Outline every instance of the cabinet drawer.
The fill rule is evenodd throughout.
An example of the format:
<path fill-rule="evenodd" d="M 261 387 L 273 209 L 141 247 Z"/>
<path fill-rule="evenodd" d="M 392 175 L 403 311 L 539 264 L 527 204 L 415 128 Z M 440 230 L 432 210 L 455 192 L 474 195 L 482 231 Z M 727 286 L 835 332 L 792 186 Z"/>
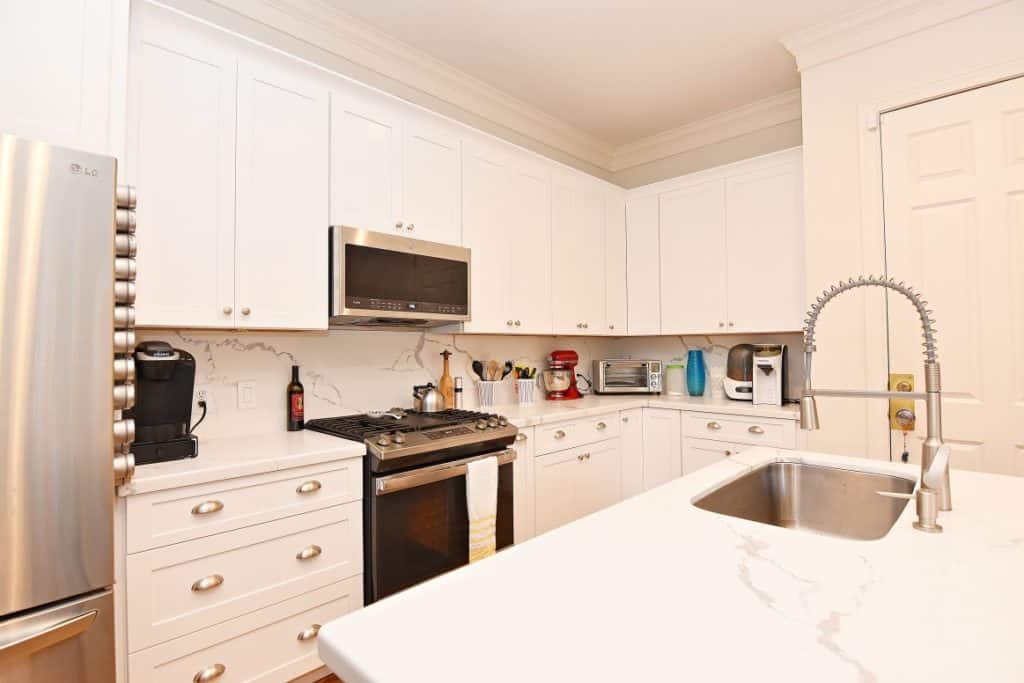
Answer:
<path fill-rule="evenodd" d="M 619 435 L 619 421 L 617 412 L 603 415 L 535 427 L 536 439 L 536 454 L 543 454 L 615 437 Z"/>
<path fill-rule="evenodd" d="M 243 529 L 131 555 L 126 559 L 129 651 L 133 652 L 241 615 L 333 582 L 362 573 L 362 504 L 358 501 Z"/>
<path fill-rule="evenodd" d="M 298 677 L 321 666 L 318 656 L 315 636 L 300 639 L 300 635 L 308 635 L 307 628 L 323 625 L 362 606 L 363 580 L 359 575 L 226 622 L 132 654 L 128 658 L 129 680 L 151 683 L 182 683 L 194 680 L 200 672 L 222 666 L 225 674 L 218 680 L 277 683 Z"/>
<path fill-rule="evenodd" d="M 360 499 L 362 459 L 356 458 L 333 463 L 276 472 L 129 497 L 126 502 L 126 552 L 133 553 L 236 529 Z"/>
<path fill-rule="evenodd" d="M 751 446 L 737 443 L 707 439 L 684 438 L 682 446 L 682 472 L 684 476 L 705 467 L 727 459 L 741 452 Z"/>
<path fill-rule="evenodd" d="M 793 449 L 796 445 L 796 423 L 791 420 L 768 418 L 741 417 L 732 415 L 708 413 L 683 412 L 682 436 L 719 440 L 752 445 L 760 445 Z"/>

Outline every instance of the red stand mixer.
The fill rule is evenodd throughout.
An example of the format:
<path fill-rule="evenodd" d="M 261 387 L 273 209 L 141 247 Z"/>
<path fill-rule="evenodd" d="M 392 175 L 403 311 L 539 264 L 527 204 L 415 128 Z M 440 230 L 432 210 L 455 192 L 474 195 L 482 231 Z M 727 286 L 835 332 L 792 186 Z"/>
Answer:
<path fill-rule="evenodd" d="M 546 400 L 567 400 L 583 398 L 578 389 L 575 369 L 579 362 L 578 354 L 571 350 L 557 350 L 551 352 L 548 357 L 549 368 L 543 372 L 544 386 L 547 393 Z"/>

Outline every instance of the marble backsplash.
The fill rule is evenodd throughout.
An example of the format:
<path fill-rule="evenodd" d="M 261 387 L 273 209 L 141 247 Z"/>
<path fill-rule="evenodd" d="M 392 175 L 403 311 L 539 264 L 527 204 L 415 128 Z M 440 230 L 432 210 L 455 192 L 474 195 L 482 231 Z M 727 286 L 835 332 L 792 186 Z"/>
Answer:
<path fill-rule="evenodd" d="M 690 348 L 704 349 L 711 379 L 724 375 L 725 361 L 729 347 L 742 341 L 787 343 L 800 350 L 799 334 L 696 337 L 652 337 L 622 338 L 444 334 L 425 331 L 383 331 L 333 330 L 321 333 L 301 332 L 274 333 L 177 330 L 139 330 L 139 340 L 160 339 L 192 354 L 197 361 L 196 388 L 207 391 L 209 415 L 196 432 L 203 438 L 245 435 L 285 429 L 285 390 L 293 363 L 301 366 L 301 381 L 305 387 L 306 418 L 327 417 L 395 406 L 411 407 L 411 386 L 436 381 L 442 372 L 442 350 L 452 351 L 451 374 L 464 377 L 466 408 L 477 407 L 472 360 L 511 361 L 543 368 L 547 354 L 554 349 L 574 349 L 581 357 L 581 371 L 589 375 L 592 359 L 608 357 L 644 357 L 664 359 L 685 355 Z M 239 407 L 238 382 L 252 382 L 255 390 L 249 406 Z M 498 404 L 514 401 L 512 381 L 499 384 L 495 399 Z M 794 370 L 800 363 L 790 363 L 790 386 L 800 386 Z M 193 421 L 198 418 L 198 408 L 193 407 Z"/>

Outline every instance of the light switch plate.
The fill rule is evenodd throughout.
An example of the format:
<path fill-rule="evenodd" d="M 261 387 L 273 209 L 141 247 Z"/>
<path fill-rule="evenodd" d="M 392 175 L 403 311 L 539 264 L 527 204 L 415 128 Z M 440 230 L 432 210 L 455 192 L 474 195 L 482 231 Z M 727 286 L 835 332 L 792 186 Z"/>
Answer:
<path fill-rule="evenodd" d="M 237 401 L 239 410 L 254 410 L 256 407 L 256 385 L 255 381 L 247 380 L 249 381 L 237 381 Z"/>

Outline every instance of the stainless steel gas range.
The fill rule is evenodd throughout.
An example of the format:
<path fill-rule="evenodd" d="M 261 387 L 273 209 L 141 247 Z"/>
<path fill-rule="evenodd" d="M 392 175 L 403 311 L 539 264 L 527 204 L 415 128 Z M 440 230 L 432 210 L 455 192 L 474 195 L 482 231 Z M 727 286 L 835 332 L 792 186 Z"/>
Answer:
<path fill-rule="evenodd" d="M 513 544 L 513 464 L 517 453 L 510 447 L 519 431 L 502 416 L 463 410 L 449 410 L 432 413 L 416 413 L 392 410 L 388 412 L 309 420 L 305 428 L 365 443 L 368 451 L 363 465 L 364 519 L 365 604 L 370 603 L 469 562 L 469 530 L 465 482 L 466 464 L 477 459 L 496 456 L 499 466 L 497 529 L 497 549 Z"/>

